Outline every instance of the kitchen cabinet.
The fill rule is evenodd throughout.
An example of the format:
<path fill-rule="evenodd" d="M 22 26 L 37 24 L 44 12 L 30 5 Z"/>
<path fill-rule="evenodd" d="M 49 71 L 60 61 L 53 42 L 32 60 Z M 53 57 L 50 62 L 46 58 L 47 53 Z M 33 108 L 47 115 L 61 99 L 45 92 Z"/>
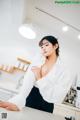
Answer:
<path fill-rule="evenodd" d="M 17 92 L 15 92 L 11 90 L 3 89 L 5 88 L 0 88 L 0 100 L 5 101 L 9 99 L 17 94 L 19 93 Z"/>
<path fill-rule="evenodd" d="M 80 112 L 77 111 L 76 114 L 76 120 L 80 120 Z"/>
<path fill-rule="evenodd" d="M 80 120 L 80 109 L 75 107 L 63 104 L 55 104 L 54 106 L 54 110 L 53 114 L 58 115 L 65 117 L 71 118 L 70 117 L 76 118 L 74 119 L 76 120 Z"/>

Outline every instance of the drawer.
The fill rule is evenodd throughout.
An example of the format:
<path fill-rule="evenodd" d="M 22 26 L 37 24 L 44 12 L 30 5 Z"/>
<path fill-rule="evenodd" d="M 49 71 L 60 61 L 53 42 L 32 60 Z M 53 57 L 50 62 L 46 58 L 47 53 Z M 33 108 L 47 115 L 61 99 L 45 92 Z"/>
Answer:
<path fill-rule="evenodd" d="M 58 115 L 65 116 L 63 117 L 68 117 L 72 116 L 75 117 L 76 115 L 75 116 L 75 111 L 68 108 L 61 106 L 56 106 L 58 105 L 54 106 L 54 109 L 53 114 Z"/>
<path fill-rule="evenodd" d="M 15 95 L 17 95 L 12 92 L 2 89 L 0 89 L 0 100 L 1 100 L 5 101 L 9 99 Z"/>
<path fill-rule="evenodd" d="M 80 112 L 76 112 L 76 120 L 80 120 Z"/>

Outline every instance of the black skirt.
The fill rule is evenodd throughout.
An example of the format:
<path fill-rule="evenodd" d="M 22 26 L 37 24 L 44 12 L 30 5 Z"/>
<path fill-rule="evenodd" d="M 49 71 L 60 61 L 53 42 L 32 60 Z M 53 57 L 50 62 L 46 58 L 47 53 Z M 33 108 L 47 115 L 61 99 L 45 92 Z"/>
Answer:
<path fill-rule="evenodd" d="M 53 113 L 54 105 L 53 103 L 50 103 L 44 100 L 40 93 L 38 88 L 34 87 L 33 87 L 29 95 L 26 99 L 26 103 L 25 106 L 33 108 L 40 110 L 42 110 L 48 112 Z"/>

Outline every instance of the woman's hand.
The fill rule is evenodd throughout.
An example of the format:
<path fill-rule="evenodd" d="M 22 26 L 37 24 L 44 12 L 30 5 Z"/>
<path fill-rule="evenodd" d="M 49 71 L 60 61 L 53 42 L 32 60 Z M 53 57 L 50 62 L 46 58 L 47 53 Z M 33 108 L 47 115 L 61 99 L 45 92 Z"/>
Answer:
<path fill-rule="evenodd" d="M 34 74 L 36 78 L 36 80 L 39 80 L 41 77 L 41 68 L 35 66 L 34 65 L 31 69 Z"/>
<path fill-rule="evenodd" d="M 0 107 L 4 108 L 11 111 L 20 111 L 20 110 L 15 104 L 7 102 L 1 101 L 0 102 Z"/>

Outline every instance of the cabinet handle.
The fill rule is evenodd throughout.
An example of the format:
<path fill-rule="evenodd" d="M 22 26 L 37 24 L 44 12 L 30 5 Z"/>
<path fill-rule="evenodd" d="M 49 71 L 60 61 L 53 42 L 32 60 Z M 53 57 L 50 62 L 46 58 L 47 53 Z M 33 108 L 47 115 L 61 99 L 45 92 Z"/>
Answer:
<path fill-rule="evenodd" d="M 66 120 L 75 120 L 75 117 L 71 117 L 73 116 L 69 117 L 65 117 Z"/>

